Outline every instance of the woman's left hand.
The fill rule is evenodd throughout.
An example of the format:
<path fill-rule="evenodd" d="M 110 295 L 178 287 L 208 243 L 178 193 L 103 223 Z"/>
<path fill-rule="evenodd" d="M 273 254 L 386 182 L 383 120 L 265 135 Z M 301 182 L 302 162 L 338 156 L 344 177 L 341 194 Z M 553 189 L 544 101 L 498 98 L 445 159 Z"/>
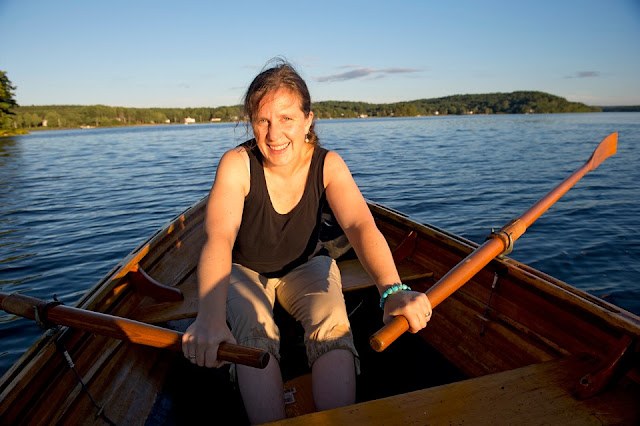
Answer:
<path fill-rule="evenodd" d="M 401 291 L 392 294 L 387 297 L 384 306 L 384 312 L 383 321 L 386 325 L 394 317 L 400 315 L 404 316 L 407 320 L 409 324 L 409 332 L 416 333 L 421 329 L 425 328 L 432 315 L 431 303 L 425 293 L 412 291 Z"/>

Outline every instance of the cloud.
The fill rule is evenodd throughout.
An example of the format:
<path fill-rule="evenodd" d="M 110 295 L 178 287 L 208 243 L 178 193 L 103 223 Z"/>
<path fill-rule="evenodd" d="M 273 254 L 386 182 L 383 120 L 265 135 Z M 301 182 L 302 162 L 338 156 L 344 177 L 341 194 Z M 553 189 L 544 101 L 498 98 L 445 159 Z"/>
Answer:
<path fill-rule="evenodd" d="M 575 74 L 564 77 L 569 79 L 572 78 L 586 78 L 599 77 L 600 73 L 596 71 L 579 71 L 581 72 L 576 72 Z"/>
<path fill-rule="evenodd" d="M 378 78 L 383 78 L 390 74 L 399 74 L 420 72 L 422 70 L 407 68 L 391 68 L 377 69 L 348 65 L 339 68 L 355 68 L 349 71 L 323 76 L 313 77 L 314 80 L 318 82 L 330 82 L 351 80 L 371 76 Z"/>

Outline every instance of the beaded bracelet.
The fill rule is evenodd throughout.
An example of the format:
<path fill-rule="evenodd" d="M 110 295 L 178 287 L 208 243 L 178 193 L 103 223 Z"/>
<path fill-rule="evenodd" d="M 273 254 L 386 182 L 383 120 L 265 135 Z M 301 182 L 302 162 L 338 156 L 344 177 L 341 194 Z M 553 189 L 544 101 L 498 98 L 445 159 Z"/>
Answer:
<path fill-rule="evenodd" d="M 411 291 L 411 288 L 405 284 L 401 283 L 397 283 L 387 289 L 382 295 L 380 299 L 380 308 L 384 310 L 384 305 L 387 297 L 392 294 L 397 292 L 406 290 Z"/>

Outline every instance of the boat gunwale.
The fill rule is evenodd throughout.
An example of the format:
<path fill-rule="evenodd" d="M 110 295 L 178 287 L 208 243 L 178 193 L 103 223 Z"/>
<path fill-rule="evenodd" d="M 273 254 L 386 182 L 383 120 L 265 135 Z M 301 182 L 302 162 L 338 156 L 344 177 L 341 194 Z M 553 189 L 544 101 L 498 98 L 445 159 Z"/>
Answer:
<path fill-rule="evenodd" d="M 185 222 L 200 210 L 200 209 L 209 197 L 205 196 L 188 207 L 168 221 L 121 260 L 94 285 L 85 292 L 72 306 L 83 309 L 93 310 L 111 292 L 120 284 L 130 270 L 151 252 L 151 248 L 169 235 L 171 230 L 180 222 Z M 9 393 L 13 391 L 13 387 L 18 376 L 25 374 L 43 353 L 48 347 L 69 331 L 70 327 L 58 327 L 54 332 L 44 331 L 36 340 L 0 378 L 0 402 Z M 123 290 L 117 299 L 123 297 L 127 292 Z M 118 300 L 113 300 L 109 305 L 117 304 Z M 106 312 L 102 309 L 95 312 Z M 89 334 L 89 332 L 77 332 Z"/>

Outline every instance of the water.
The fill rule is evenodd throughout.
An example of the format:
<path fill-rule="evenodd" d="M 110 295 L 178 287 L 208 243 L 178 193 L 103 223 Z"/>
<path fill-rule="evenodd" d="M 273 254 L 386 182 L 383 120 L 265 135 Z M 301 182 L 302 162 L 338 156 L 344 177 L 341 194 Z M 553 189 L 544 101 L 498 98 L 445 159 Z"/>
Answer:
<path fill-rule="evenodd" d="M 439 117 L 319 121 L 317 128 L 323 145 L 342 154 L 366 198 L 407 213 L 417 221 L 429 223 L 481 243 L 492 228 L 498 228 L 518 216 L 584 163 L 601 140 L 610 132 L 619 131 L 619 152 L 587 175 L 518 239 L 512 257 L 640 315 L 640 113 L 602 113 L 592 114 Z M 60 300 L 70 305 L 127 254 L 160 227 L 209 191 L 221 153 L 246 139 L 243 127 L 219 123 L 208 125 L 45 131 L 8 139 L 0 139 L 0 292 L 23 291 L 29 295 L 50 300 L 55 293 Z M 32 322 L 0 312 L 0 374 L 4 373 L 42 332 Z"/>

